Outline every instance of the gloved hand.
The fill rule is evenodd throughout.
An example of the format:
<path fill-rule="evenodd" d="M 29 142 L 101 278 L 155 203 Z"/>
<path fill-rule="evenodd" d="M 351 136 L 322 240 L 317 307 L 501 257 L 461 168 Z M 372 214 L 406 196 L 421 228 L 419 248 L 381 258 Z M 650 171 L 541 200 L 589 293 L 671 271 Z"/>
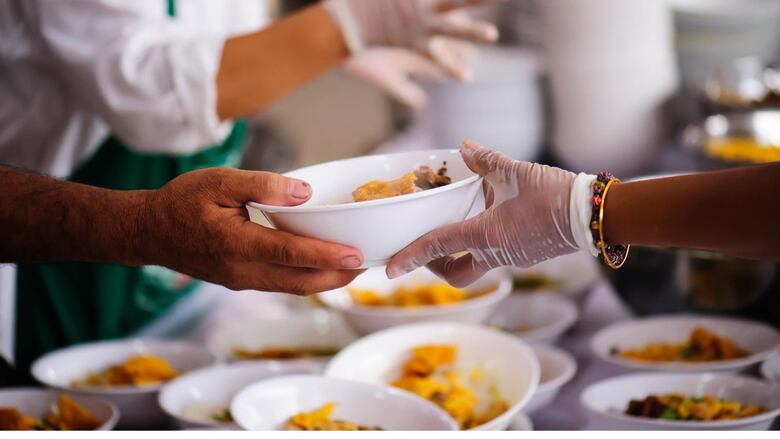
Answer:
<path fill-rule="evenodd" d="M 482 43 L 491 43 L 497 40 L 498 32 L 495 26 L 489 23 L 473 20 L 464 13 L 464 8 L 498 1 L 496 0 L 326 0 L 325 4 L 340 27 L 348 46 L 353 53 L 357 54 L 367 47 L 392 46 L 412 49 L 431 58 L 455 79 L 466 81 L 470 79 L 470 70 L 460 61 L 453 44 L 454 39 Z"/>
<path fill-rule="evenodd" d="M 387 267 L 387 276 L 394 278 L 424 265 L 455 286 L 464 286 L 470 284 L 492 268 L 507 266 L 527 267 L 552 258 L 574 252 L 586 245 L 590 212 L 588 190 L 595 176 L 578 175 L 558 168 L 514 160 L 500 153 L 467 141 L 462 146 L 461 153 L 469 168 L 486 179 L 486 211 L 466 221 L 443 227 L 421 237 L 393 257 Z M 577 195 L 572 204 L 572 194 L 576 179 Z M 451 255 L 468 250 L 468 254 L 457 257 Z"/>

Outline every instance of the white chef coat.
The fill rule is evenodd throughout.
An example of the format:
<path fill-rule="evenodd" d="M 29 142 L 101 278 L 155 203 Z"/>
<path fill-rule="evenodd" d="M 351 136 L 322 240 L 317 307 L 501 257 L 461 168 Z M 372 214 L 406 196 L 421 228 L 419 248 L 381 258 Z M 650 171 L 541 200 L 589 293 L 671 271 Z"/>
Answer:
<path fill-rule="evenodd" d="M 1 0 L 0 5 L 0 163 L 61 177 L 68 177 L 77 165 L 91 156 L 110 132 L 136 151 L 187 154 L 223 141 L 232 127 L 232 122 L 220 122 L 216 112 L 216 75 L 225 38 L 258 30 L 270 21 L 270 0 L 176 0 L 176 19 L 167 17 L 167 0 Z M 0 269 L 0 354 L 12 360 L 14 300 L 13 270 L 6 266 Z"/>

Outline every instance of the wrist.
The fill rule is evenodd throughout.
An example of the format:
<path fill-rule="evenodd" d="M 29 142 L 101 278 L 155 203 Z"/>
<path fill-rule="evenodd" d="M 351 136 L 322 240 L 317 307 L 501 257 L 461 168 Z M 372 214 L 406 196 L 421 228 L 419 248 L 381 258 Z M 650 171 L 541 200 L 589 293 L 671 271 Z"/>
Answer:
<path fill-rule="evenodd" d="M 139 190 L 120 192 L 121 201 L 115 209 L 120 217 L 117 221 L 120 225 L 120 235 L 124 241 L 120 248 L 123 264 L 133 266 L 148 265 L 155 264 L 158 259 L 156 241 L 153 237 L 153 225 L 158 222 L 155 217 L 152 200 L 153 191 L 147 190 Z"/>
<path fill-rule="evenodd" d="M 323 5 L 339 28 L 346 45 L 352 55 L 358 54 L 362 52 L 366 49 L 366 44 L 362 35 L 361 27 L 349 3 L 349 0 L 326 0 Z"/>
<path fill-rule="evenodd" d="M 580 249 L 588 252 L 595 256 L 599 256 L 599 250 L 595 247 L 591 229 L 591 221 L 593 209 L 592 204 L 593 195 L 592 190 L 592 186 L 596 179 L 595 175 L 580 173 L 575 179 L 573 183 L 570 198 L 570 225 L 576 246 Z"/>

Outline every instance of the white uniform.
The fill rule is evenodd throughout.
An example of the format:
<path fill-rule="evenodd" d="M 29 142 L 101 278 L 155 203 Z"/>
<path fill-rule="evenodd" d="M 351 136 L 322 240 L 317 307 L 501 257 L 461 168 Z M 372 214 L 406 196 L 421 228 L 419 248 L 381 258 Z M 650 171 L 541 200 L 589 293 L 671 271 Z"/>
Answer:
<path fill-rule="evenodd" d="M 0 5 L 0 163 L 61 177 L 68 177 L 77 165 L 90 157 L 109 133 L 115 134 L 127 145 L 139 151 L 187 154 L 223 141 L 233 123 L 220 121 L 216 112 L 216 90 L 215 81 L 224 41 L 228 37 L 256 31 L 269 22 L 269 0 L 176 0 L 176 19 L 168 18 L 167 0 L 1 0 Z M 12 272 L 4 268 L 0 273 L 0 354 L 12 359 L 13 309 Z"/>

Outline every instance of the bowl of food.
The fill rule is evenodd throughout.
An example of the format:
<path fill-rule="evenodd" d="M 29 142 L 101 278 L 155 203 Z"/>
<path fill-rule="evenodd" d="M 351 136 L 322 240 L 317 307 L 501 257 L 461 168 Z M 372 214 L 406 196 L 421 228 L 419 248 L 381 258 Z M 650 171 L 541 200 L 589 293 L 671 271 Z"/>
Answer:
<path fill-rule="evenodd" d="M 780 331 L 761 323 L 734 318 L 687 315 L 672 315 L 645 318 L 616 323 L 601 330 L 592 339 L 591 348 L 598 357 L 608 362 L 628 368 L 635 369 L 692 373 L 711 371 L 738 371 L 757 364 L 778 352 L 780 348 Z"/>
<path fill-rule="evenodd" d="M 470 324 L 441 322 L 413 324 L 387 329 L 360 339 L 335 356 L 326 370 L 326 376 L 353 380 L 400 389 L 434 402 L 448 412 L 457 422 L 460 429 L 505 430 L 517 414 L 528 404 L 538 385 L 540 373 L 538 361 L 532 350 L 521 340 L 497 330 Z"/>
<path fill-rule="evenodd" d="M 727 374 L 686 374 L 643 373 L 625 375 L 607 379 L 591 385 L 581 394 L 581 403 L 592 415 L 592 428 L 630 430 L 765 430 L 769 428 L 774 418 L 780 414 L 780 385 L 746 377 Z"/>
<path fill-rule="evenodd" d="M 597 259 L 586 252 L 578 252 L 563 256 L 546 261 L 529 268 L 521 268 L 511 267 L 507 269 L 511 274 L 513 281 L 512 293 L 520 295 L 539 294 L 559 295 L 574 301 L 579 307 L 583 307 L 589 293 L 601 277 Z"/>
<path fill-rule="evenodd" d="M 0 430 L 26 430 L 49 431 L 76 430 L 112 430 L 119 420 L 119 412 L 116 407 L 104 398 L 81 396 L 69 396 L 55 391 L 49 390 L 26 388 L 0 390 Z"/>
<path fill-rule="evenodd" d="M 776 355 L 768 359 L 763 362 L 760 369 L 762 376 L 766 379 L 770 381 L 780 382 L 780 355 Z"/>
<path fill-rule="evenodd" d="M 686 148 L 698 154 L 702 166 L 706 168 L 718 169 L 730 166 L 773 162 L 780 161 L 780 130 L 777 125 L 780 121 L 780 111 L 763 109 L 765 110 L 744 111 L 710 115 L 699 124 L 692 125 L 683 130 L 682 141 Z"/>
<path fill-rule="evenodd" d="M 221 364 L 194 371 L 183 375 L 167 383 L 162 389 L 158 398 L 159 406 L 178 423 L 181 429 L 198 428 L 237 429 L 230 410 L 230 404 L 234 396 L 241 390 L 256 382 L 281 375 L 308 374 L 321 372 L 319 365 L 310 363 L 271 361 L 248 361 L 234 364 Z"/>
<path fill-rule="evenodd" d="M 537 294 L 530 295 L 512 295 L 503 300 L 496 308 L 488 321 L 488 325 L 515 335 L 530 343 L 557 343 L 561 336 L 576 323 L 579 315 L 577 308 L 570 300 L 555 295 Z"/>
<path fill-rule="evenodd" d="M 482 323 L 489 317 L 495 306 L 508 296 L 511 288 L 511 281 L 504 271 L 498 270 L 489 273 L 479 280 L 466 288 L 456 288 L 449 285 L 431 272 L 424 268 L 391 280 L 387 278 L 383 268 L 375 267 L 362 274 L 346 287 L 320 294 L 317 298 L 330 308 L 339 311 L 351 327 L 360 334 L 366 334 L 394 326 L 425 321 L 457 321 L 471 323 Z"/>
<path fill-rule="evenodd" d="M 252 221 L 263 224 L 263 215 L 274 227 L 294 234 L 352 246 L 362 251 L 364 258 L 364 267 L 383 265 L 396 253 L 419 237 L 439 227 L 465 219 L 481 188 L 481 178 L 468 169 L 458 150 L 428 150 L 360 157 L 321 164 L 289 172 L 286 176 L 307 181 L 313 188 L 313 197 L 301 206 L 285 207 L 248 203 L 247 208 Z"/>
<path fill-rule="evenodd" d="M 577 370 L 577 364 L 575 359 L 568 353 L 560 349 L 549 346 L 535 345 L 532 348 L 538 359 L 541 372 L 539 386 L 527 406 L 523 409 L 523 413 L 531 415 L 551 404 L 559 393 L 562 387 L 566 385 L 574 376 Z"/>
<path fill-rule="evenodd" d="M 263 360 L 317 364 L 322 366 L 341 349 L 355 340 L 356 336 L 338 313 L 318 309 L 298 312 L 286 318 L 251 319 L 234 322 L 216 329 L 207 339 L 208 350 L 221 361 L 241 361 L 248 360 L 259 361 Z"/>
<path fill-rule="evenodd" d="M 60 390 L 69 395 L 89 395 L 102 396 L 117 406 L 122 414 L 118 427 L 131 429 L 148 428 L 161 428 L 169 419 L 157 404 L 157 395 L 163 384 L 186 372 L 208 366 L 214 362 L 214 357 L 203 348 L 190 343 L 158 340 L 141 340 L 135 339 L 89 343 L 61 349 L 45 355 L 34 362 L 31 369 L 33 377 L 46 386 Z"/>
<path fill-rule="evenodd" d="M 444 411 L 430 402 L 396 389 L 349 380 L 310 375 L 297 375 L 270 379 L 251 385 L 240 392 L 231 402 L 231 411 L 237 423 L 246 430 L 354 430 L 456 430 L 457 426 L 454 420 Z"/>

